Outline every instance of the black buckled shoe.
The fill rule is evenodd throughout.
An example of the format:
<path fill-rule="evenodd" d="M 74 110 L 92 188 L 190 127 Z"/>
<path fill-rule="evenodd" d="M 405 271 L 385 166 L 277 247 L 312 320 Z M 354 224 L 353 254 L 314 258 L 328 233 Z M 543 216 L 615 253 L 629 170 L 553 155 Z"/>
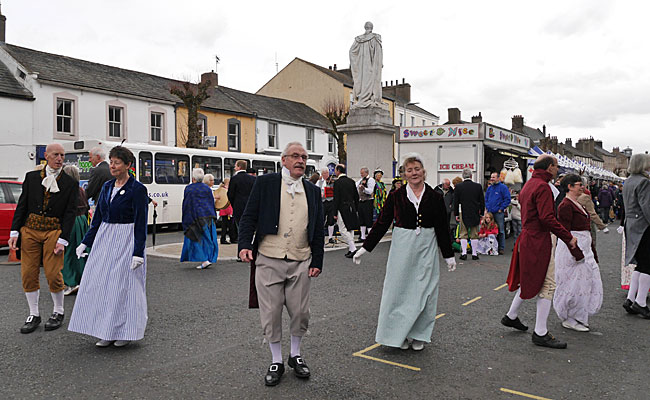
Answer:
<path fill-rule="evenodd" d="M 472 260 L 479 260 L 479 256 L 477 255 L 472 255 Z"/>
<path fill-rule="evenodd" d="M 641 307 L 635 300 L 631 306 L 631 310 L 633 311 L 641 317 L 645 319 L 650 319 L 650 307 L 649 309 L 647 305 L 645 307 Z"/>
<path fill-rule="evenodd" d="M 30 333 L 36 330 L 38 326 L 41 322 L 41 317 L 39 316 L 29 315 L 24 325 L 21 327 L 20 332 L 24 334 Z"/>
<path fill-rule="evenodd" d="M 507 327 L 511 327 L 521 331 L 527 331 L 528 327 L 523 324 L 519 319 L 518 317 L 514 319 L 510 319 L 507 315 L 503 315 L 505 316 L 501 319 L 501 324 Z"/>
<path fill-rule="evenodd" d="M 357 250 L 353 251 L 348 251 L 344 256 L 347 258 L 353 258 L 357 251 Z"/>
<path fill-rule="evenodd" d="M 274 363 L 269 366 L 264 380 L 266 386 L 275 386 L 279 383 L 284 372 L 284 363 Z"/>
<path fill-rule="evenodd" d="M 557 339 L 549 332 L 544 336 L 540 336 L 533 332 L 532 338 L 532 342 L 536 345 L 556 349 L 566 349 L 568 344 Z"/>
<path fill-rule="evenodd" d="M 461 254 L 459 258 L 461 260 L 467 260 L 467 255 L 465 254 Z"/>
<path fill-rule="evenodd" d="M 295 356 L 288 359 L 288 366 L 294 369 L 294 374 L 299 378 L 305 379 L 310 377 L 310 371 L 308 367 L 304 361 L 301 356 Z"/>
<path fill-rule="evenodd" d="M 54 312 L 51 317 L 47 320 L 44 326 L 45 331 L 48 331 L 55 330 L 61 327 L 64 319 L 64 314 L 59 314 L 61 313 Z"/>
<path fill-rule="evenodd" d="M 633 309 L 632 308 L 633 302 L 630 300 L 628 299 L 627 298 L 623 304 L 623 307 L 627 313 L 632 314 L 638 314 L 638 312 Z"/>

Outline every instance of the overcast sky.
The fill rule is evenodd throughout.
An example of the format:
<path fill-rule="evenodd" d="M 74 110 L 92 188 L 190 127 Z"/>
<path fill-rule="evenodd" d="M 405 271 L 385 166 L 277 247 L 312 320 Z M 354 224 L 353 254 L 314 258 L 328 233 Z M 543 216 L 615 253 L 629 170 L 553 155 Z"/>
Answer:
<path fill-rule="evenodd" d="M 383 81 L 405 78 L 412 86 L 412 101 L 447 121 L 447 108 L 459 107 L 465 120 L 481 112 L 485 121 L 510 129 L 512 115 L 523 114 L 527 126 L 540 127 L 546 123 L 548 133 L 565 140 L 592 136 L 603 141 L 606 149 L 631 147 L 637 152 L 650 150 L 650 22 L 650 2 L 640 0 L 446 1 L 285 1 L 114 0 L 110 1 L 66 0 L 2 0 L 2 12 L 7 18 L 7 43 L 173 78 L 197 80 L 201 73 L 215 68 L 215 55 L 220 56 L 219 84 L 254 93 L 276 73 L 276 58 L 280 70 L 296 57 L 327 67 L 336 63 L 339 68 L 349 67 L 348 51 L 356 35 L 362 34 L 365 21 L 372 21 L 383 40 L 384 60 Z"/>

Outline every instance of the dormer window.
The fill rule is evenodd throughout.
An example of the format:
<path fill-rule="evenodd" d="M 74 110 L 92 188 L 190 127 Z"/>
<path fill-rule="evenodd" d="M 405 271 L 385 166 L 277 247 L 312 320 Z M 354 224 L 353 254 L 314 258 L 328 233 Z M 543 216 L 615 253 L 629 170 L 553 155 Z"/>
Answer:
<path fill-rule="evenodd" d="M 19 78 L 24 80 L 26 77 L 26 73 L 23 71 L 19 69 L 18 70 L 18 74 Z"/>

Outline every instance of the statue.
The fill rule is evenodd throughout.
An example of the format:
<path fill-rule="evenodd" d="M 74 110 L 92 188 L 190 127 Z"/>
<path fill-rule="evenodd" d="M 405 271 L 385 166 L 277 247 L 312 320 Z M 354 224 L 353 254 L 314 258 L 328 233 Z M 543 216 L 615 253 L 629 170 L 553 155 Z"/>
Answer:
<path fill-rule="evenodd" d="M 356 37 L 354 42 L 349 52 L 352 75 L 354 84 L 353 87 L 353 98 L 354 102 L 351 108 L 384 107 L 382 100 L 381 77 L 381 71 L 383 67 L 383 56 L 381 39 L 380 35 L 372 32 L 373 26 L 372 22 L 366 22 L 364 26 L 365 30 L 365 34 Z"/>

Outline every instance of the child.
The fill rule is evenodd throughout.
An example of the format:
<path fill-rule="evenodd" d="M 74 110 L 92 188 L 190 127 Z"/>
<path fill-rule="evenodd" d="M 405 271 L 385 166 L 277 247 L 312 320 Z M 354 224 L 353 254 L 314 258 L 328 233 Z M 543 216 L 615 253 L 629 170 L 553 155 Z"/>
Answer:
<path fill-rule="evenodd" d="M 498 227 L 494 221 L 493 214 L 487 211 L 481 223 L 481 227 L 479 233 L 479 239 L 476 253 L 488 255 L 498 255 L 498 244 L 496 236 L 498 233 Z"/>

